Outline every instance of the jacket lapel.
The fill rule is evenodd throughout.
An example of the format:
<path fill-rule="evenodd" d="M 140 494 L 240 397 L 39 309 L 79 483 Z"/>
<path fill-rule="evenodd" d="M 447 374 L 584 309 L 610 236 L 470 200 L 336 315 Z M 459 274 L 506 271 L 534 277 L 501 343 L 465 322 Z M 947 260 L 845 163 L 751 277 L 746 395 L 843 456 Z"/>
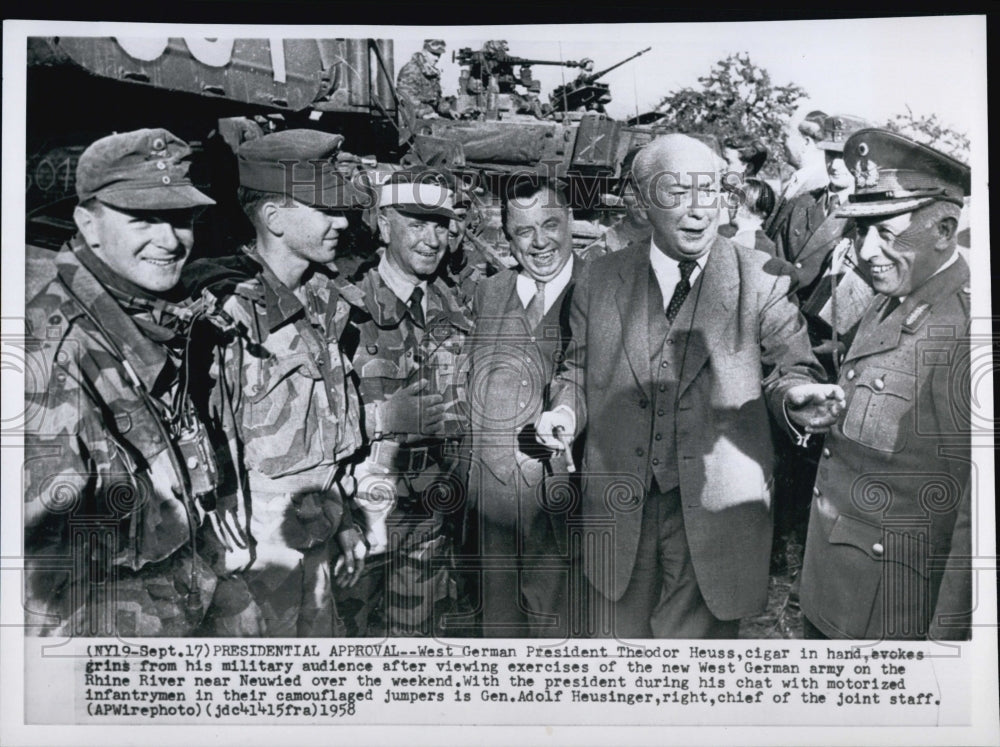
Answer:
<path fill-rule="evenodd" d="M 735 253 L 731 243 L 726 239 L 718 237 L 712 246 L 705 267 L 674 322 L 668 338 L 674 340 L 682 351 L 679 390 L 680 395 L 689 387 L 710 356 L 710 345 L 717 345 L 727 337 L 725 329 L 733 323 L 731 312 L 738 294 L 739 275 Z"/>
<path fill-rule="evenodd" d="M 651 270 L 648 259 L 648 247 L 644 252 L 642 244 L 634 244 L 624 251 L 632 251 L 632 256 L 619 267 L 619 286 L 616 293 L 616 299 L 622 330 L 623 346 L 628 360 L 638 383 L 645 393 L 650 396 L 650 348 L 648 336 L 648 275 Z"/>

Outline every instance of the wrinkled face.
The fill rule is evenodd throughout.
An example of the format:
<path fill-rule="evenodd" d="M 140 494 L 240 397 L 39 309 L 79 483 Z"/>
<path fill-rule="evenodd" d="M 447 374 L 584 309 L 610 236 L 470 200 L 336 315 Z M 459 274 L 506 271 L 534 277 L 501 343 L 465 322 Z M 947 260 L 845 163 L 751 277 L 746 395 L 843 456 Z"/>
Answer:
<path fill-rule="evenodd" d="M 521 266 L 532 278 L 544 282 L 554 279 L 565 266 L 572 253 L 571 213 L 569 208 L 560 206 L 555 195 L 546 189 L 532 196 L 511 200 L 508 204 L 505 229 L 511 243 L 511 250 Z"/>
<path fill-rule="evenodd" d="M 643 173 L 643 185 L 646 204 L 644 214 L 653 229 L 654 241 L 661 251 L 676 260 L 695 259 L 708 252 L 717 235 L 722 199 L 720 189 L 719 160 L 711 150 L 697 141 L 689 141 L 675 145 L 659 159 L 659 164 Z"/>
<path fill-rule="evenodd" d="M 340 232 L 349 225 L 344 212 L 331 210 L 321 210 L 294 200 L 280 202 L 280 222 L 284 244 L 294 255 L 304 260 L 321 264 L 329 263 L 334 260 Z"/>
<path fill-rule="evenodd" d="M 394 208 L 386 208 L 378 217 L 379 230 L 383 241 L 386 245 L 386 257 L 396 268 L 414 280 L 431 275 L 435 272 L 448 246 L 449 228 L 450 221 L 447 217 L 400 212 Z"/>
<path fill-rule="evenodd" d="M 138 210 L 124 210 L 99 203 L 92 208 L 78 207 L 74 217 L 84 237 L 95 253 L 117 274 L 151 293 L 164 293 L 173 288 L 180 280 L 181 272 L 193 245 L 194 209 L 156 211 Z"/>
<path fill-rule="evenodd" d="M 894 297 L 907 296 L 924 284 L 950 256 L 952 252 L 942 250 L 937 220 L 929 219 L 924 209 L 881 219 L 857 219 L 859 256 L 869 269 L 873 289 L 877 292 Z"/>
<path fill-rule="evenodd" d="M 841 153 L 833 151 L 825 151 L 826 167 L 830 185 L 833 189 L 838 191 L 848 189 L 854 187 L 854 177 L 848 169 Z"/>

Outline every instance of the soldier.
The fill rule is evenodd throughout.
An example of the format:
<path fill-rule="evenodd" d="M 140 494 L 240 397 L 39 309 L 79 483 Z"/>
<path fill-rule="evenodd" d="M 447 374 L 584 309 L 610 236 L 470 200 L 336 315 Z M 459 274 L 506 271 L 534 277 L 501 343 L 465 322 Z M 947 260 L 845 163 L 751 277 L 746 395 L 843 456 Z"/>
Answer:
<path fill-rule="evenodd" d="M 243 144 L 237 151 L 240 181 L 239 200 L 257 235 L 239 257 L 205 267 L 195 262 L 190 273 L 224 299 L 223 306 L 234 332 L 215 365 L 219 376 L 210 405 L 212 426 L 227 435 L 250 505 L 249 531 L 255 552 L 253 563 L 244 574 L 264 618 L 266 636 L 331 636 L 337 632 L 330 566 L 340 551 L 333 571 L 340 583 L 352 584 L 363 567 L 365 547 L 341 492 L 349 458 L 361 447 L 360 407 L 349 360 L 339 344 L 347 326 L 351 304 L 362 304 L 358 290 L 338 278 L 333 264 L 339 232 L 348 225 L 343 212 L 357 205 L 356 193 L 332 162 L 344 138 L 317 131 L 296 129 L 270 134 Z"/>
<path fill-rule="evenodd" d="M 349 635 L 429 635 L 441 632 L 442 613 L 453 603 L 456 589 L 449 569 L 453 555 L 449 518 L 462 505 L 462 485 L 453 472 L 463 417 L 458 405 L 465 399 L 457 372 L 459 352 L 472 326 L 469 318 L 438 271 L 447 246 L 449 222 L 455 220 L 452 192 L 441 184 L 398 171 L 380 188 L 377 228 L 386 248 L 378 266 L 369 271 L 360 284 L 365 296 L 367 316 L 358 320 L 360 337 L 353 363 L 360 380 L 366 434 L 371 441 L 368 455 L 356 469 L 359 508 L 364 512 L 371 555 L 381 557 L 371 562 L 356 590 L 338 596 L 338 608 L 347 621 Z"/>
<path fill-rule="evenodd" d="M 435 118 L 448 111 L 442 109 L 441 69 L 436 64 L 446 48 L 444 40 L 438 39 L 426 39 L 423 44 L 423 48 L 415 53 L 408 62 L 400 68 L 396 83 L 397 91 L 408 100 L 415 110 L 415 114 L 418 119 Z"/>
<path fill-rule="evenodd" d="M 79 203 L 73 213 L 78 232 L 56 256 L 56 276 L 26 306 L 29 352 L 39 377 L 26 377 L 25 401 L 30 418 L 25 439 L 25 545 L 28 558 L 25 603 L 28 625 L 44 635 L 176 636 L 189 635 L 202 623 L 218 583 L 210 562 L 220 547 L 212 532 L 201 525 L 219 484 L 208 441 L 185 390 L 187 328 L 196 311 L 176 289 L 192 247 L 194 210 L 214 203 L 188 179 L 190 147 L 170 132 L 156 128 L 111 135 L 92 143 L 78 159 L 76 186 Z M 231 509 L 220 501 L 210 515 L 215 526 L 232 521 Z M 234 634 L 244 629 L 238 624 L 217 629 Z"/>
<path fill-rule="evenodd" d="M 776 227 L 781 225 L 793 199 L 802 193 L 823 187 L 828 182 L 823 153 L 816 145 L 822 138 L 822 122 L 828 116 L 825 112 L 818 110 L 809 111 L 801 120 L 792 119 L 786 126 L 784 131 L 785 137 L 784 147 L 786 160 L 795 170 L 790 179 L 784 184 L 775 209 L 770 218 L 764 225 L 764 229 L 770 239 L 774 240 Z"/>
<path fill-rule="evenodd" d="M 956 232 L 964 198 L 970 191 L 970 169 L 949 156 L 886 131 L 865 128 L 848 138 L 843 158 L 856 179 L 856 190 L 839 214 L 857 221 L 859 256 L 869 271 L 876 296 L 866 312 L 841 367 L 840 380 L 848 401 L 842 420 L 827 437 L 815 485 L 802 574 L 801 599 L 806 637 L 885 639 L 963 638 L 968 636 L 968 564 L 961 570 L 970 549 L 969 502 L 969 267 L 956 251 Z M 966 590 L 966 594 L 938 594 L 942 587 Z"/>

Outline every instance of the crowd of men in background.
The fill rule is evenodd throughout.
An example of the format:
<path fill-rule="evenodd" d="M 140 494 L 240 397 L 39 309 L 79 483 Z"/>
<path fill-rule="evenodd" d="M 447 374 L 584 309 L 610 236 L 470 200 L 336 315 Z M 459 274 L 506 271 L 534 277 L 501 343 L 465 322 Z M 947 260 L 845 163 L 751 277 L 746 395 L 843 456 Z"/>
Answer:
<path fill-rule="evenodd" d="M 195 212 L 214 204 L 188 179 L 189 146 L 161 128 L 111 135 L 92 144 L 78 160 L 76 234 L 56 257 L 56 275 L 26 306 L 35 375 L 26 381 L 25 526 L 28 560 L 25 605 L 29 629 L 47 635 L 417 636 L 736 638 L 740 619 L 763 611 L 775 537 L 807 533 L 800 594 L 806 636 L 840 638 L 964 638 L 969 634 L 971 554 L 968 386 L 969 268 L 956 249 L 959 215 L 970 190 L 969 168 L 943 154 L 850 117 L 813 112 L 787 130 L 787 158 L 798 169 L 779 194 L 756 175 L 768 154 L 752 144 L 710 145 L 682 134 L 661 135 L 633 155 L 627 213 L 600 243 L 574 253 L 572 204 L 562 184 L 537 177 L 511 181 L 501 198 L 511 268 L 452 271 L 457 207 L 452 183 L 427 171 L 398 171 L 361 190 L 335 167 L 341 136 L 296 129 L 263 135 L 238 147 L 239 202 L 256 236 L 234 256 L 190 262 Z M 336 270 L 338 237 L 362 205 L 374 211 L 373 228 L 384 250 L 354 283 Z"/>

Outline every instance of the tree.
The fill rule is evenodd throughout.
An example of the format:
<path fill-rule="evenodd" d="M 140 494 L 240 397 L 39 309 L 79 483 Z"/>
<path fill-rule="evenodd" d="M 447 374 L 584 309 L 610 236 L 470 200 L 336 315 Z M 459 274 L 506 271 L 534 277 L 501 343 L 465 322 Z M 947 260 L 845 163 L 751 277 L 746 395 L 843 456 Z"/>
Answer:
<path fill-rule="evenodd" d="M 768 71 L 752 62 L 748 53 L 735 53 L 716 63 L 708 75 L 699 78 L 700 89 L 686 87 L 664 97 L 655 108 L 666 116 L 656 124 L 689 134 L 708 134 L 716 136 L 721 144 L 728 138 L 739 140 L 749 138 L 758 140 L 768 149 L 769 157 L 763 171 L 764 176 L 778 177 L 785 162 L 783 128 L 796 109 L 799 101 L 807 97 L 806 92 L 797 84 L 774 85 Z"/>
<path fill-rule="evenodd" d="M 934 148 L 968 164 L 970 160 L 970 140 L 967 134 L 944 124 L 936 114 L 918 116 L 907 106 L 906 114 L 898 114 L 888 121 L 886 125 L 887 129 Z"/>

